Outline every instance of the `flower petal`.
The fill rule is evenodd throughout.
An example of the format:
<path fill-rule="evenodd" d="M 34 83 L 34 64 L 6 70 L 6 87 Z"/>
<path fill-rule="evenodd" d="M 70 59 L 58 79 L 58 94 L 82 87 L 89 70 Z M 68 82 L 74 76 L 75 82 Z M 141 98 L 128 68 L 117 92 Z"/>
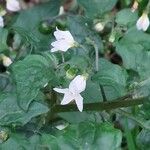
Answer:
<path fill-rule="evenodd" d="M 136 25 L 137 29 L 140 30 L 142 29 L 143 18 L 140 17 L 137 22 Z"/>
<path fill-rule="evenodd" d="M 53 90 L 59 93 L 64 93 L 69 92 L 69 89 L 67 88 L 63 89 L 57 88 L 53 88 Z"/>
<path fill-rule="evenodd" d="M 150 22 L 148 16 L 146 16 L 143 22 L 143 31 L 146 31 L 148 28 L 150 24 Z"/>
<path fill-rule="evenodd" d="M 80 93 L 85 90 L 86 86 L 86 80 L 84 76 L 80 75 L 79 75 L 75 77 L 71 82 L 69 86 L 69 90 L 73 93 Z"/>
<path fill-rule="evenodd" d="M 65 41 L 63 40 L 59 41 L 56 41 L 51 43 L 51 45 L 55 48 L 50 51 L 56 50 L 54 51 L 60 51 L 58 50 L 65 52 L 72 46 Z"/>
<path fill-rule="evenodd" d="M 0 27 L 4 27 L 4 21 L 2 16 L 0 16 Z"/>
<path fill-rule="evenodd" d="M 146 31 L 148 28 L 150 24 L 150 22 L 147 14 L 145 13 L 142 14 L 142 15 L 138 20 L 136 24 L 138 30 L 141 30 Z"/>
<path fill-rule="evenodd" d="M 72 93 L 70 92 L 66 92 L 62 101 L 61 100 L 61 105 L 65 105 L 69 103 L 73 100 L 74 100 L 74 97 Z"/>
<path fill-rule="evenodd" d="M 79 94 L 75 96 L 75 101 L 80 112 L 84 111 L 83 110 L 83 97 Z"/>
<path fill-rule="evenodd" d="M 69 31 L 63 31 L 59 30 L 56 26 L 56 32 L 55 30 L 54 35 L 56 39 L 57 40 L 66 40 L 70 42 L 70 41 L 73 42 L 74 42 L 74 38 L 73 37 Z"/>
<path fill-rule="evenodd" d="M 6 8 L 11 11 L 13 12 L 21 10 L 20 9 L 20 5 L 18 1 L 16 0 L 7 0 L 6 3 Z"/>
<path fill-rule="evenodd" d="M 54 48 L 53 49 L 52 47 L 51 52 L 55 52 L 60 51 L 58 49 Z"/>

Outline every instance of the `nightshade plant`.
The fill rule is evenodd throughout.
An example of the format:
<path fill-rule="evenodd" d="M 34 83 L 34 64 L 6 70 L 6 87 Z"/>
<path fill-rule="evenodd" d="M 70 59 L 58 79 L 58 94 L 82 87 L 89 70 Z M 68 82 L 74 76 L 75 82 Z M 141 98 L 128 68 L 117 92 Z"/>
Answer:
<path fill-rule="evenodd" d="M 150 7 L 150 0 L 41 0 L 37 1 L 15 0 L 4 0 L 0 2 L 0 150 L 128 150 L 149 150 L 150 144 L 150 40 L 150 23 L 149 19 Z"/>

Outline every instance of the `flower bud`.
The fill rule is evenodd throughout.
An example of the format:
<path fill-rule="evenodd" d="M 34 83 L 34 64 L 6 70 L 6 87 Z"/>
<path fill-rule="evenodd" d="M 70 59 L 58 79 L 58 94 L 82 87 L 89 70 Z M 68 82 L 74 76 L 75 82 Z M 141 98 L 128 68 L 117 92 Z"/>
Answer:
<path fill-rule="evenodd" d="M 0 131 L 0 143 L 1 143 L 7 140 L 8 138 L 8 133 L 5 131 Z"/>
<path fill-rule="evenodd" d="M 95 25 L 94 27 L 97 32 L 99 32 L 103 31 L 104 27 L 104 25 L 100 22 L 96 24 Z"/>
<path fill-rule="evenodd" d="M 3 65 L 6 67 L 7 67 L 12 64 L 12 60 L 8 57 L 6 56 L 2 56 Z"/>
<path fill-rule="evenodd" d="M 78 71 L 79 70 L 75 68 L 72 68 L 68 69 L 66 73 L 66 77 L 69 79 L 73 79 L 76 75 Z"/>
<path fill-rule="evenodd" d="M 138 8 L 138 2 L 135 0 L 131 9 L 132 12 L 135 12 Z"/>
<path fill-rule="evenodd" d="M 109 42 L 113 43 L 115 41 L 116 37 L 116 36 L 115 32 L 112 32 L 109 38 Z"/>

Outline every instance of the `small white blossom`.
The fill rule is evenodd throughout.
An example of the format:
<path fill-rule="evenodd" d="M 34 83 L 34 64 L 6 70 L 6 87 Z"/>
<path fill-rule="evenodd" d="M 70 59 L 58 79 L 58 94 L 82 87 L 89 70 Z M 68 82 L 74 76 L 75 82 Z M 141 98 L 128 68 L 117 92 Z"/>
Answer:
<path fill-rule="evenodd" d="M 146 31 L 148 29 L 150 22 L 148 16 L 148 14 L 144 12 L 140 18 L 138 20 L 136 24 L 138 30 L 141 30 Z"/>
<path fill-rule="evenodd" d="M 73 37 L 69 31 L 62 31 L 57 28 L 56 27 L 56 32 L 55 30 L 54 35 L 56 39 L 56 41 L 51 43 L 51 44 L 53 47 L 51 50 L 51 52 L 61 51 L 66 52 L 69 48 L 74 47 L 76 42 L 75 41 Z"/>
<path fill-rule="evenodd" d="M 104 24 L 100 22 L 96 24 L 95 25 L 94 27 L 97 32 L 99 32 L 103 31 L 104 27 Z"/>
<path fill-rule="evenodd" d="M 6 68 L 7 67 L 12 64 L 12 60 L 8 57 L 4 55 L 2 57 L 3 64 Z"/>
<path fill-rule="evenodd" d="M 0 27 L 4 27 L 4 21 L 2 16 L 0 16 Z"/>
<path fill-rule="evenodd" d="M 131 9 L 132 12 L 134 12 L 138 9 L 138 5 L 139 5 L 137 1 L 135 0 Z"/>
<path fill-rule="evenodd" d="M 80 75 L 76 76 L 70 83 L 69 88 L 62 89 L 58 88 L 54 88 L 55 91 L 59 93 L 63 93 L 64 95 L 62 102 L 61 100 L 61 105 L 65 105 L 69 103 L 74 100 L 75 100 L 75 102 L 80 112 L 82 112 L 83 108 L 83 97 L 79 94 L 84 91 L 86 87 L 86 78 L 84 76 Z"/>
<path fill-rule="evenodd" d="M 15 12 L 20 10 L 20 8 L 21 10 L 20 5 L 18 0 L 6 0 L 6 8 L 10 11 Z"/>

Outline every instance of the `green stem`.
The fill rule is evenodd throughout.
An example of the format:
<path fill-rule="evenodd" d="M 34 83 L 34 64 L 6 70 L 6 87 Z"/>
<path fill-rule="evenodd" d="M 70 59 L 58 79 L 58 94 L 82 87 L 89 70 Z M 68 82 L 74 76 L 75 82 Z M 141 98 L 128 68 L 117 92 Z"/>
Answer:
<path fill-rule="evenodd" d="M 63 64 L 65 61 L 64 54 L 65 53 L 61 52 L 62 62 Z"/>
<path fill-rule="evenodd" d="M 125 117 L 125 135 L 127 140 L 128 150 L 136 150 L 135 145 L 133 138 L 133 136 L 131 130 L 130 131 L 129 127 L 128 123 L 129 125 L 127 117 Z"/>
<path fill-rule="evenodd" d="M 99 58 L 98 49 L 97 45 L 94 43 L 93 44 L 95 51 L 95 69 L 97 73 L 99 70 L 99 66 L 98 62 Z"/>
<path fill-rule="evenodd" d="M 99 55 L 98 46 L 96 45 L 94 41 L 89 38 L 86 38 L 87 42 L 94 47 L 95 53 L 95 71 L 98 72 L 99 70 L 99 63 L 98 65 Z"/>
<path fill-rule="evenodd" d="M 78 43 L 78 46 L 82 48 L 86 53 L 87 51 L 87 49 L 82 45 Z"/>
<path fill-rule="evenodd" d="M 145 9 L 146 13 L 148 13 L 149 15 L 150 9 L 150 0 L 149 1 L 146 7 L 146 11 Z"/>
<path fill-rule="evenodd" d="M 131 106 L 143 104 L 146 100 L 147 102 L 147 97 L 143 97 L 145 98 L 131 99 L 119 99 L 121 98 L 108 102 L 109 101 L 105 102 L 92 103 L 84 104 L 84 108 L 83 111 L 97 111 L 110 110 L 123 107 L 129 107 Z M 78 111 L 77 106 L 74 104 L 70 104 L 68 105 L 55 105 L 51 110 L 52 113 L 69 112 L 76 111 Z"/>

